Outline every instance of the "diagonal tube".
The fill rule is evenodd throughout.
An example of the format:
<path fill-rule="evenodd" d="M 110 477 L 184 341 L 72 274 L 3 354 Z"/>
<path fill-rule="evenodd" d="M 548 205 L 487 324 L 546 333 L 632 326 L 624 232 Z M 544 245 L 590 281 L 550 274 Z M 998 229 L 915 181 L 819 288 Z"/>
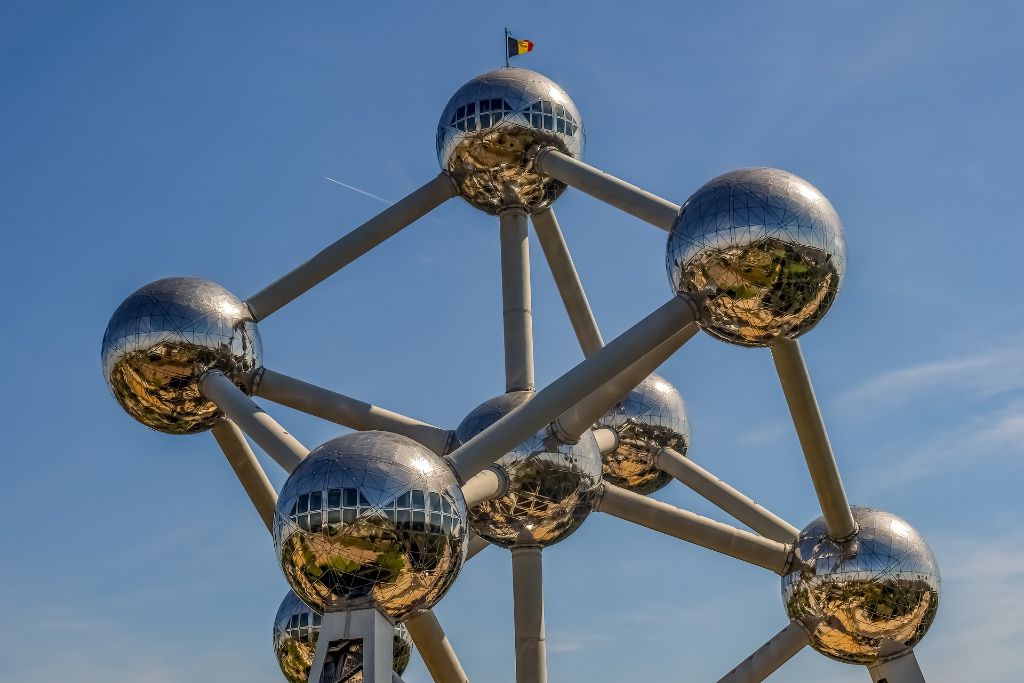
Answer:
<path fill-rule="evenodd" d="M 246 302 L 256 320 L 262 320 L 426 214 L 457 194 L 457 185 L 443 172 L 433 179 L 324 249 L 308 261 L 296 268 L 251 297 Z"/>
<path fill-rule="evenodd" d="M 786 573 L 790 567 L 792 551 L 791 546 L 761 537 L 757 535 L 631 492 L 604 482 L 602 486 L 595 509 L 619 518 L 770 570 L 781 575 Z"/>
<path fill-rule="evenodd" d="M 278 498 L 277 494 L 239 428 L 227 418 L 216 423 L 212 429 L 212 433 L 236 475 L 268 530 L 272 530 L 275 510 Z"/>
<path fill-rule="evenodd" d="M 434 683 L 468 683 L 468 678 L 436 616 L 433 611 L 428 610 L 417 614 L 407 619 L 405 623 L 410 635 L 428 670 Z"/>
<path fill-rule="evenodd" d="M 557 418 L 553 423 L 553 431 L 559 439 L 567 443 L 576 443 L 582 434 L 660 366 L 699 331 L 697 323 L 691 322 L 614 377 L 606 382 Z"/>
<path fill-rule="evenodd" d="M 445 453 L 452 435 L 451 432 L 358 400 L 264 368 L 254 382 L 254 395 L 349 428 L 360 431 L 377 430 L 386 431 L 410 437 L 441 456 Z"/>
<path fill-rule="evenodd" d="M 655 226 L 667 231 L 671 229 L 681 208 L 675 204 L 566 155 L 549 146 L 536 151 L 535 165 L 541 172 Z"/>
<path fill-rule="evenodd" d="M 823 514 L 830 538 L 839 542 L 847 540 L 857 533 L 857 525 L 852 514 L 799 344 L 796 340 L 782 339 L 770 347 L 782 388 L 789 407 L 807 465 Z"/>
<path fill-rule="evenodd" d="M 685 295 L 678 295 L 537 394 L 531 399 L 446 456 L 460 481 L 465 482 L 490 465 L 532 434 L 550 423 L 562 413 L 586 397 L 697 318 L 706 296 L 699 294 L 692 298 Z"/>
<path fill-rule="evenodd" d="M 549 208 L 531 216 L 532 223 L 565 308 L 584 355 L 588 357 L 594 354 L 604 345 L 602 337 L 553 209 Z"/>
<path fill-rule="evenodd" d="M 530 268 L 527 214 L 522 206 L 515 206 L 501 210 L 499 216 L 501 277 L 502 285 L 506 391 L 534 391 L 535 385 Z"/>
<path fill-rule="evenodd" d="M 466 502 L 467 508 L 471 508 L 483 502 L 502 496 L 508 491 L 509 481 L 504 469 L 497 466 L 492 466 L 482 471 L 473 477 L 461 487 Z"/>
<path fill-rule="evenodd" d="M 516 683 L 547 683 L 545 626 L 544 622 L 542 552 L 539 546 L 517 546 L 512 547 L 512 568 L 514 608 Z"/>
<path fill-rule="evenodd" d="M 249 436 L 289 473 L 308 455 L 309 451 L 278 423 L 266 413 L 227 377 L 219 371 L 210 371 L 203 376 L 200 385 L 201 392 L 208 398 L 233 422 Z"/>
<path fill-rule="evenodd" d="M 784 664 L 810 643 L 806 630 L 798 621 L 792 621 L 788 625 L 735 668 L 718 681 L 718 683 L 760 683 Z"/>
<path fill-rule="evenodd" d="M 792 543 L 799 537 L 799 530 L 755 502 L 675 450 L 670 448 L 664 448 L 654 455 L 654 465 L 664 471 L 721 509 L 746 525 L 762 536 L 784 543 Z"/>

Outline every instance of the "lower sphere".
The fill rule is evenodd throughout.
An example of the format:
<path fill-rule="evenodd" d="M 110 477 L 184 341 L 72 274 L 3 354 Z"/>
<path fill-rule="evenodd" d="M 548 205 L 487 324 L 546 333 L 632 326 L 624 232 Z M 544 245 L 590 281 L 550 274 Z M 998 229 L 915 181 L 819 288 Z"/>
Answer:
<path fill-rule="evenodd" d="M 839 544 L 829 538 L 824 520 L 820 517 L 803 530 L 796 545 L 796 569 L 782 578 L 783 599 L 789 618 L 801 621 L 809 631 L 812 647 L 821 653 L 844 662 L 869 665 L 876 662 L 882 646 L 887 639 L 911 648 L 922 639 L 934 620 L 939 603 L 940 575 L 934 556 L 923 538 L 902 519 L 889 513 L 862 507 L 851 507 L 860 530 L 852 540 Z"/>
<path fill-rule="evenodd" d="M 601 455 L 591 430 L 586 431 L 575 445 L 562 443 L 546 426 L 497 461 L 508 477 L 509 489 L 503 496 L 481 503 L 470 510 L 470 524 L 474 531 L 489 542 L 504 547 L 522 544 L 548 546 L 563 540 L 576 530 L 593 509 L 595 491 L 601 480 Z M 455 430 L 458 443 L 464 443 L 531 398 L 533 392 L 511 392 L 486 401 L 471 412 Z"/>
<path fill-rule="evenodd" d="M 307 683 L 317 643 L 322 618 L 321 614 L 309 608 L 290 590 L 281 604 L 276 616 L 273 631 L 273 646 L 282 672 L 289 683 Z M 323 679 L 330 683 L 362 683 L 362 640 L 342 640 L 334 643 L 328 652 L 325 675 L 330 668 L 331 674 Z M 403 674 L 409 663 L 412 649 L 411 638 L 405 626 L 399 623 L 395 629 L 393 648 L 393 671 L 399 675 Z"/>

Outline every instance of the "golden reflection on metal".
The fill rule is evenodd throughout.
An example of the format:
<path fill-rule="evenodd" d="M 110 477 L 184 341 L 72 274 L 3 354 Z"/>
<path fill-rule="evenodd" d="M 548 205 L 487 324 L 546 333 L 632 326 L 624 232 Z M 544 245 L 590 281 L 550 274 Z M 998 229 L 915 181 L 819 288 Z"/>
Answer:
<path fill-rule="evenodd" d="M 322 619 L 322 615 L 306 605 L 290 590 L 278 609 L 273 628 L 273 647 L 283 674 L 288 683 L 307 683 L 315 651 Z M 329 670 L 334 673 L 326 677 L 325 683 L 362 683 L 362 640 L 338 640 L 329 649 L 325 666 L 325 675 Z M 405 626 L 399 623 L 395 629 L 393 656 L 393 671 L 400 676 L 405 671 L 411 658 L 412 640 Z"/>
<path fill-rule="evenodd" d="M 886 512 L 855 506 L 851 509 L 860 529 L 853 540 L 838 545 L 829 538 L 823 518 L 817 519 L 802 531 L 796 546 L 796 569 L 782 579 L 783 599 L 789 618 L 800 620 L 807 628 L 814 649 L 834 659 L 855 664 L 871 664 L 877 661 L 882 644 L 888 640 L 911 648 L 922 639 L 934 620 L 939 603 L 940 577 L 935 559 L 923 538 L 901 518 Z"/>
<path fill-rule="evenodd" d="M 594 424 L 595 428 L 606 427 L 616 431 L 619 443 L 613 451 L 603 454 L 603 477 L 609 483 L 642 495 L 650 494 L 662 488 L 671 480 L 671 476 L 656 467 L 654 463 L 654 453 L 664 448 L 671 448 L 685 456 L 690 442 L 690 425 L 683 400 L 676 389 L 659 375 L 651 374 L 611 410 Z"/>
<path fill-rule="evenodd" d="M 578 110 L 565 92 L 547 77 L 526 69 L 505 69 L 483 73 L 460 88 L 445 107 L 438 126 L 437 149 L 439 163 L 458 183 L 461 196 L 472 205 L 493 215 L 506 206 L 525 206 L 531 213 L 544 209 L 565 190 L 566 185 L 536 171 L 527 153 L 534 145 L 551 146 L 574 158 L 581 158 L 584 144 L 584 135 Z"/>
<path fill-rule="evenodd" d="M 667 250 L 667 266 L 671 284 L 677 291 L 694 292 L 706 287 L 715 287 L 718 295 L 707 302 L 705 318 L 700 322 L 706 331 L 719 339 L 745 346 L 766 346 L 780 338 L 796 338 L 816 325 L 829 310 L 839 290 L 845 270 L 845 244 L 842 225 L 832 205 L 814 186 L 796 175 L 778 169 L 752 168 L 729 172 L 706 183 L 685 202 L 670 233 Z"/>
<path fill-rule="evenodd" d="M 468 538 L 466 504 L 454 474 L 441 458 L 411 439 L 386 432 L 355 432 L 329 441 L 315 449 L 293 472 L 281 490 L 274 523 L 274 541 L 278 559 L 290 586 L 305 603 L 321 612 L 373 607 L 400 621 L 413 612 L 430 608 L 447 592 L 465 560 Z"/>
<path fill-rule="evenodd" d="M 221 416 L 216 406 L 201 394 L 198 381 L 210 369 L 220 370 L 247 393 L 250 374 L 262 365 L 261 341 L 255 322 L 245 304 L 221 286 L 198 278 L 175 277 L 156 281 L 134 292 L 116 309 L 106 329 L 101 352 L 104 374 L 117 401 L 135 419 L 153 429 L 172 434 L 186 434 L 210 429 Z"/>
<path fill-rule="evenodd" d="M 569 445 L 558 440 L 549 428 L 543 428 L 495 463 L 508 475 L 509 487 L 503 496 L 481 503 L 470 510 L 470 523 L 473 530 L 489 542 L 504 547 L 525 543 L 532 545 L 549 546 L 566 538 L 578 528 L 593 509 L 595 491 L 601 480 L 601 456 L 592 432 L 588 429 L 576 444 Z M 531 392 L 510 392 L 487 401 L 472 411 L 456 429 L 456 439 L 461 445 L 534 396 Z"/>

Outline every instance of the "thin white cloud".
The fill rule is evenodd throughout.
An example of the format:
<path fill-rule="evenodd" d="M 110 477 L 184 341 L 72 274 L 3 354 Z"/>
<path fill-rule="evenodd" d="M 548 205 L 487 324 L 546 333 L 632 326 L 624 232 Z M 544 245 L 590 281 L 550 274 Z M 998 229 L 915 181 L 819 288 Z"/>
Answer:
<path fill-rule="evenodd" d="M 393 205 L 394 202 L 359 188 L 327 176 L 322 176 L 327 180 L 338 185 L 388 205 Z"/>

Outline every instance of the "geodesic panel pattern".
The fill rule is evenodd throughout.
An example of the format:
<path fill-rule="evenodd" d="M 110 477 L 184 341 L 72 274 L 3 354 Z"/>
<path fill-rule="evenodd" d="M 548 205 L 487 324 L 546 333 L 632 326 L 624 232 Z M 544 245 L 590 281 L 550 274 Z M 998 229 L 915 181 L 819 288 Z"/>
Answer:
<path fill-rule="evenodd" d="M 307 683 L 318 639 L 322 618 L 321 614 L 306 605 L 290 590 L 278 609 L 273 628 L 273 647 L 282 671 L 288 683 Z M 362 683 L 362 641 L 358 640 L 341 640 L 331 644 L 320 683 Z M 409 664 L 412 648 L 412 640 L 405 626 L 399 623 L 395 628 L 393 651 L 393 671 L 401 676 Z"/>
<path fill-rule="evenodd" d="M 399 620 L 416 611 L 430 608 L 444 595 L 459 572 L 466 555 L 468 536 L 465 501 L 454 474 L 440 457 L 409 438 L 385 432 L 372 431 L 349 434 L 331 440 L 317 448 L 291 473 L 280 494 L 274 520 L 274 539 L 279 561 L 292 590 L 307 604 L 321 612 L 374 607 Z"/>
<path fill-rule="evenodd" d="M 477 505 L 470 510 L 470 525 L 475 532 L 489 542 L 504 547 L 520 544 L 548 546 L 563 540 L 578 528 L 593 509 L 595 493 L 601 478 L 601 456 L 592 432 L 588 429 L 576 444 L 566 444 L 558 440 L 547 427 L 532 436 L 495 463 L 505 471 L 510 486 L 504 495 Z M 533 396 L 532 392 L 511 392 L 494 398 L 480 405 L 469 414 L 456 429 L 456 440 L 460 444 L 469 440 Z"/>
<path fill-rule="evenodd" d="M 799 620 L 807 627 L 814 648 L 827 656 L 850 663 L 871 664 L 875 662 L 885 638 L 911 648 L 922 639 L 936 616 L 941 580 L 936 562 L 928 545 L 912 527 L 899 517 L 883 511 L 854 506 L 851 510 L 860 530 L 853 540 L 839 544 L 830 539 L 823 518 L 818 518 L 803 530 L 796 545 L 797 568 L 782 578 L 783 600 L 790 618 Z"/>
<path fill-rule="evenodd" d="M 676 291 L 692 293 L 711 285 L 719 294 L 707 302 L 703 329 L 722 340 L 746 346 L 766 346 L 780 338 L 796 338 L 816 325 L 830 308 L 838 292 L 845 272 L 846 258 L 842 223 L 828 199 L 810 183 L 791 173 L 773 168 L 748 168 L 720 175 L 702 186 L 684 204 L 669 237 L 666 259 L 670 283 Z"/>
<path fill-rule="evenodd" d="M 156 281 L 134 292 L 114 311 L 103 338 L 101 353 L 104 375 L 116 399 L 130 415 L 148 427 L 171 434 L 193 433 L 211 428 L 221 414 L 215 405 L 201 394 L 199 385 L 202 374 L 211 369 L 220 370 L 246 392 L 249 377 L 262 363 L 261 340 L 254 320 L 246 304 L 219 285 L 199 278 L 177 277 Z"/>
<path fill-rule="evenodd" d="M 686 456 L 690 440 L 690 425 L 683 400 L 676 389 L 657 374 L 651 374 L 611 410 L 594 424 L 595 428 L 606 427 L 615 431 L 618 437 L 618 444 L 615 449 L 602 455 L 604 479 L 612 484 L 642 495 L 653 493 L 669 483 L 672 477 L 655 466 L 654 455 L 660 449 L 671 448 Z"/>
<path fill-rule="evenodd" d="M 456 179 L 462 197 L 473 206 L 492 214 L 507 206 L 522 205 L 533 213 L 549 206 L 565 189 L 565 184 L 535 171 L 527 153 L 535 145 L 552 147 L 575 158 L 582 158 L 584 138 L 580 115 L 575 105 L 562 88 L 546 77 L 523 68 L 502 68 L 478 76 L 460 88 L 445 107 L 438 125 L 436 144 L 439 164 Z"/>

